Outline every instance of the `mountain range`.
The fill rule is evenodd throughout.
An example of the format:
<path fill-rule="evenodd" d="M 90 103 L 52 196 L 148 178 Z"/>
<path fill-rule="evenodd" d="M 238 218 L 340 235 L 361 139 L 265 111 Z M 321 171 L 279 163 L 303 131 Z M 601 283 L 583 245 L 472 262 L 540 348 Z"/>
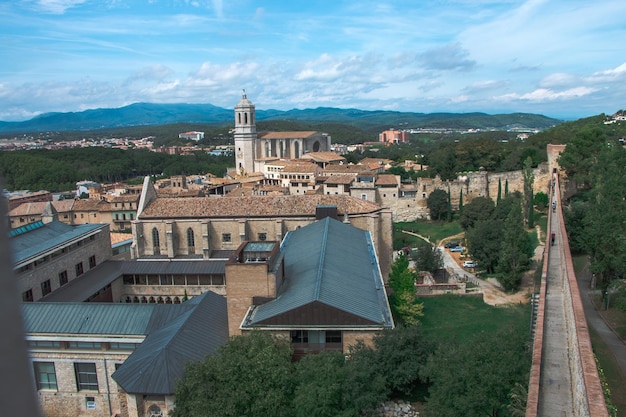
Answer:
<path fill-rule="evenodd" d="M 136 103 L 124 107 L 91 109 L 79 112 L 45 113 L 26 121 L 16 122 L 0 122 L 0 133 L 14 133 L 89 130 L 132 126 L 161 125 L 177 123 L 202 123 L 221 124 L 234 123 L 234 110 L 219 107 L 209 104 L 170 104 Z M 368 111 L 356 109 L 347 109 L 321 107 L 313 109 L 294 109 L 286 111 L 274 110 L 256 110 L 257 121 L 287 120 L 341 123 L 364 126 L 381 126 L 414 128 L 495 129 L 522 128 L 542 130 L 559 124 L 564 121 L 536 114 L 518 113 L 489 115 L 485 113 L 420 113 L 389 111 Z"/>

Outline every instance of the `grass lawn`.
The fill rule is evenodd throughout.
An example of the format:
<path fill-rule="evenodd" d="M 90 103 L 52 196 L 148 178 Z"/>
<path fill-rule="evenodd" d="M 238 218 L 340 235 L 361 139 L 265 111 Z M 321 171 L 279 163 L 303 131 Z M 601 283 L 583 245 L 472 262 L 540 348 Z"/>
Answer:
<path fill-rule="evenodd" d="M 470 339 L 476 334 L 482 332 L 492 332 L 505 327 L 515 327 L 523 331 L 530 332 L 530 304 L 499 306 L 491 306 L 482 302 L 482 297 L 451 295 L 419 298 L 424 304 L 424 316 L 421 320 L 424 335 L 435 340 L 442 340 L 453 338 L 462 343 Z"/>
<path fill-rule="evenodd" d="M 446 222 L 437 222 L 427 221 L 404 222 L 399 222 L 394 224 L 394 231 L 405 230 L 411 231 L 417 233 L 430 239 L 431 242 L 437 242 L 444 238 L 462 233 L 463 231 L 458 221 Z"/>

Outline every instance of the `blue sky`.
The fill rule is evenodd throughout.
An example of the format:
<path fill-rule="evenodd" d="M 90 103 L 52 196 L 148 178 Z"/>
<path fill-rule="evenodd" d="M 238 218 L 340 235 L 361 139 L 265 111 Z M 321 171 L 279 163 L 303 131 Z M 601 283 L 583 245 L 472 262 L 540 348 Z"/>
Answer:
<path fill-rule="evenodd" d="M 269 0 L 265 1 L 243 0 L 1 0 L 0 5 L 0 121 L 26 120 L 44 112 L 78 111 L 102 107 L 119 107 L 136 102 L 175 103 L 208 103 L 227 108 L 235 107 L 243 89 L 259 109 L 280 109 L 330 107 L 421 112 L 475 112 L 498 113 L 527 112 L 568 119 L 613 112 L 626 107 L 626 1 L 551 0 L 388 0 Z"/>

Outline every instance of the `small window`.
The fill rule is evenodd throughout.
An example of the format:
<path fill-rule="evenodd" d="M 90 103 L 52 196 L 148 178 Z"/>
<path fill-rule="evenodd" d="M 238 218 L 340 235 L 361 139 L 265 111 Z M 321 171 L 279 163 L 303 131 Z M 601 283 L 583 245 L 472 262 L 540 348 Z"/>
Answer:
<path fill-rule="evenodd" d="M 189 228 L 187 230 L 187 243 L 188 247 L 195 247 L 195 238 L 193 229 Z"/>
<path fill-rule="evenodd" d="M 38 390 L 57 390 L 57 383 L 54 362 L 34 362 L 33 364 L 34 368 L 36 383 Z"/>
<path fill-rule="evenodd" d="M 41 286 L 42 296 L 44 296 L 50 293 L 51 291 L 51 285 L 50 280 L 47 280 L 43 282 L 42 281 Z"/>
<path fill-rule="evenodd" d="M 223 233 L 222 236 L 222 242 L 231 242 L 231 234 L 229 233 Z"/>
<path fill-rule="evenodd" d="M 160 246 L 160 240 L 159 233 L 157 228 L 153 228 L 152 231 L 153 248 L 159 248 Z"/>
<path fill-rule="evenodd" d="M 89 268 L 91 269 L 95 267 L 96 265 L 96 257 L 97 256 L 93 255 L 89 257 Z"/>
<path fill-rule="evenodd" d="M 340 331 L 326 331 L 325 334 L 325 339 L 326 343 L 342 343 L 342 332 Z"/>
<path fill-rule="evenodd" d="M 266 241 L 267 239 L 267 233 L 259 233 L 258 236 L 258 240 L 261 241 Z"/>
<path fill-rule="evenodd" d="M 292 343 L 308 343 L 308 331 L 304 330 L 292 330 L 290 333 Z"/>
<path fill-rule="evenodd" d="M 361 199 L 363 200 L 367 200 L 367 195 L 365 194 L 361 194 Z"/>
<path fill-rule="evenodd" d="M 95 363 L 74 363 L 77 387 L 77 391 L 87 390 L 98 391 L 98 383 Z"/>
<path fill-rule="evenodd" d="M 84 272 L 83 268 L 83 264 L 84 263 L 80 262 L 79 263 L 75 265 L 75 269 L 76 275 L 77 277 L 83 274 Z"/>
<path fill-rule="evenodd" d="M 59 286 L 62 286 L 68 283 L 68 277 L 67 270 L 64 270 L 58 274 L 59 280 Z"/>

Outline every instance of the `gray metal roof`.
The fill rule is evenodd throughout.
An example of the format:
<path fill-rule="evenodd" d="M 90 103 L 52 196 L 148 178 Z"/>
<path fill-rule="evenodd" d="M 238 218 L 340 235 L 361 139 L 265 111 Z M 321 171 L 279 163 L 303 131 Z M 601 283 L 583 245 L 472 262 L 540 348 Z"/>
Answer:
<path fill-rule="evenodd" d="M 211 292 L 207 292 L 188 301 L 183 304 L 193 307 L 186 312 L 159 329 L 149 334 L 143 342 L 112 375 L 113 379 L 127 392 L 132 393 L 163 395 L 173 394 L 176 381 L 183 377 L 185 364 L 190 361 L 200 361 L 207 355 L 214 352 L 228 341 L 228 322 L 226 298 Z"/>
<path fill-rule="evenodd" d="M 41 301 L 50 302 L 62 302 L 85 301 L 96 292 L 111 283 L 125 274 L 169 274 L 173 275 L 190 274 L 213 274 L 224 275 L 226 260 L 197 260 L 175 261 L 152 260 L 148 261 L 132 260 L 107 260 L 94 268 L 44 297 Z"/>
<path fill-rule="evenodd" d="M 326 218 L 286 234 L 281 247 L 284 257 L 285 274 L 286 280 L 279 290 L 277 298 L 255 308 L 244 323 L 244 327 L 249 326 L 253 327 L 259 322 L 282 314 L 313 302 L 318 302 L 360 317 L 380 326 L 393 326 L 383 282 L 369 232 L 365 231 L 326 217 Z"/>
<path fill-rule="evenodd" d="M 118 336 L 147 335 L 151 318 L 155 310 L 156 304 L 91 303 L 50 303 L 38 302 L 36 303 L 22 303 L 22 309 L 26 333 L 31 335 L 36 334 L 98 335 L 107 336 Z"/>
<path fill-rule="evenodd" d="M 29 259 L 34 258 L 41 254 L 51 250 L 68 242 L 89 234 L 106 227 L 106 224 L 84 224 L 73 226 L 57 221 L 53 221 L 33 230 L 11 237 L 10 244 L 13 254 L 14 265 L 18 264 Z"/>

